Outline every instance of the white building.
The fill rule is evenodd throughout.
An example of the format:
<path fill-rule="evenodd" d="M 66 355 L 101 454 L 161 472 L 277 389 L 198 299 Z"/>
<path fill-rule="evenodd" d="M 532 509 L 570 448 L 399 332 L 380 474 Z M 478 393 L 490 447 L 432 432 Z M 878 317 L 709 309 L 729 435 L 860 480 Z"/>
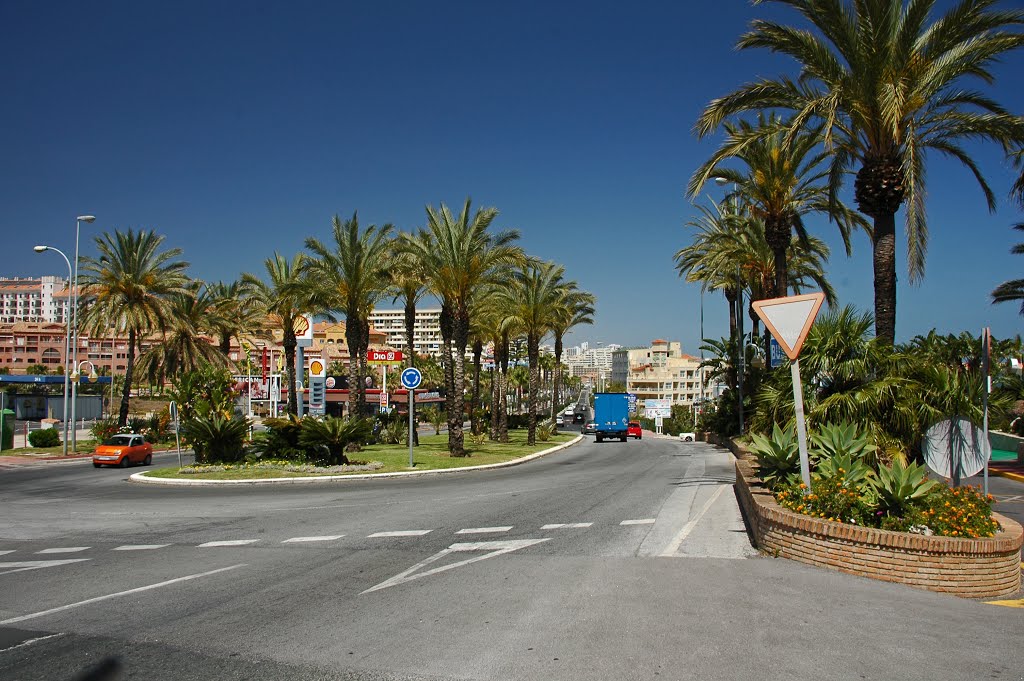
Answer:
<path fill-rule="evenodd" d="M 563 352 L 562 361 L 569 369 L 573 376 L 596 376 L 607 379 L 611 374 L 612 368 L 612 354 L 622 346 L 615 344 L 593 348 L 586 342 L 582 342 L 578 348 L 566 348 Z"/>
<path fill-rule="evenodd" d="M 708 376 L 711 372 L 710 368 L 699 369 L 701 358 L 683 353 L 679 342 L 656 339 L 649 348 L 632 349 L 616 353 L 619 360 L 625 354 L 628 359 L 628 371 L 626 379 L 626 390 L 636 395 L 641 405 L 645 399 L 669 399 L 674 404 L 692 406 L 698 398 L 713 399 L 718 393 L 717 386 L 710 383 Z"/>
<path fill-rule="evenodd" d="M 12 278 L 0 277 L 0 323 L 30 322 L 66 323 L 69 307 L 69 292 L 66 279 L 56 276 L 43 276 L 39 278 Z"/>
<path fill-rule="evenodd" d="M 415 352 L 419 355 L 440 356 L 442 349 L 442 340 L 440 328 L 440 309 L 421 309 L 417 308 L 414 327 L 413 343 Z M 403 309 L 383 309 L 375 308 L 369 316 L 369 323 L 373 329 L 386 335 L 386 346 L 407 352 L 406 344 L 405 313 Z"/>

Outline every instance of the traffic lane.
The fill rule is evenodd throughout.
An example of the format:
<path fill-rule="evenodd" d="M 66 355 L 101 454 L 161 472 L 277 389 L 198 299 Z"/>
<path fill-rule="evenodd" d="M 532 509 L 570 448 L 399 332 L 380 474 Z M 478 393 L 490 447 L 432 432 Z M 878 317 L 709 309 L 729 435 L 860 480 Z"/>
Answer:
<path fill-rule="evenodd" d="M 151 642 L 218 660 L 239 659 L 353 674 L 352 678 L 406 678 L 549 679 L 754 678 L 770 667 L 773 678 L 891 678 L 894 664 L 905 679 L 972 678 L 1020 673 L 1024 667 L 1012 654 L 1020 635 L 1019 615 L 1015 611 L 779 560 L 628 559 L 538 555 L 529 548 L 366 593 L 358 590 L 385 572 L 366 577 L 377 562 L 358 552 L 329 561 L 305 561 L 299 570 L 282 562 L 235 570 L 229 578 L 203 580 L 166 603 L 144 594 L 119 611 L 108 601 L 72 617 L 63 614 L 32 626 L 40 631 L 88 635 L 139 644 Z M 125 669 L 153 669 L 153 679 L 182 678 L 181 662 L 159 647 L 124 645 Z M 21 662 L 34 671 L 49 664 L 48 647 L 61 645 L 57 639 L 40 643 L 35 657 Z M 920 623 L 956 621 L 957 627 L 930 627 Z M 149 666 L 154 658 L 166 661 L 163 666 Z M 83 654 L 96 649 L 85 640 Z"/>
<path fill-rule="evenodd" d="M 993 510 L 1024 525 L 1024 483 L 1007 478 L 989 475 L 989 493 L 996 498 L 992 506 Z M 964 479 L 963 483 L 983 489 L 984 480 L 982 475 Z"/>

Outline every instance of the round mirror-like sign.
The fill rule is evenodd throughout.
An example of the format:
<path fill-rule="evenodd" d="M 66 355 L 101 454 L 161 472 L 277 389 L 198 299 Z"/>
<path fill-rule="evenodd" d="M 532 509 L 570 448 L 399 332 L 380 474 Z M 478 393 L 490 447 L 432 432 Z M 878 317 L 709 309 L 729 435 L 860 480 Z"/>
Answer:
<path fill-rule="evenodd" d="M 922 444 L 926 463 L 933 472 L 948 478 L 960 478 L 973 476 L 981 471 L 990 454 L 990 448 L 985 440 L 982 429 L 964 418 L 942 421 L 931 426 L 926 433 Z"/>

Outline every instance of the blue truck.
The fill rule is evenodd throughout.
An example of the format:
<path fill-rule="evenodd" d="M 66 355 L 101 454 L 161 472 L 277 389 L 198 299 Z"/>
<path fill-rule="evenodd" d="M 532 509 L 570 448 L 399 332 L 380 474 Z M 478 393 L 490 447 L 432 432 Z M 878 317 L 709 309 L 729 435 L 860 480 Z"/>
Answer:
<path fill-rule="evenodd" d="M 594 393 L 594 420 L 596 424 L 595 436 L 597 442 L 601 442 L 605 439 L 617 438 L 624 442 L 627 440 L 627 432 L 629 421 L 629 395 L 625 393 Z"/>

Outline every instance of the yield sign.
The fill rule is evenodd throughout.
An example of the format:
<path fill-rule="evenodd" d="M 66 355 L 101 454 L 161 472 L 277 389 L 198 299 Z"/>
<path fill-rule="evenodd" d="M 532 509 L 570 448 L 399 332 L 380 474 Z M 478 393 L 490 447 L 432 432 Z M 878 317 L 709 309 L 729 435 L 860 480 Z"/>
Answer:
<path fill-rule="evenodd" d="M 462 543 L 454 544 L 403 572 L 381 583 L 362 592 L 361 595 L 432 575 L 465 565 L 501 555 L 547 541 L 550 538 Z M 453 553 L 470 553 L 486 551 L 486 553 L 431 569 L 424 570 L 427 566 Z"/>
<path fill-rule="evenodd" d="M 752 307 L 791 360 L 796 359 L 825 297 L 822 292 L 757 301 L 753 303 Z"/>

